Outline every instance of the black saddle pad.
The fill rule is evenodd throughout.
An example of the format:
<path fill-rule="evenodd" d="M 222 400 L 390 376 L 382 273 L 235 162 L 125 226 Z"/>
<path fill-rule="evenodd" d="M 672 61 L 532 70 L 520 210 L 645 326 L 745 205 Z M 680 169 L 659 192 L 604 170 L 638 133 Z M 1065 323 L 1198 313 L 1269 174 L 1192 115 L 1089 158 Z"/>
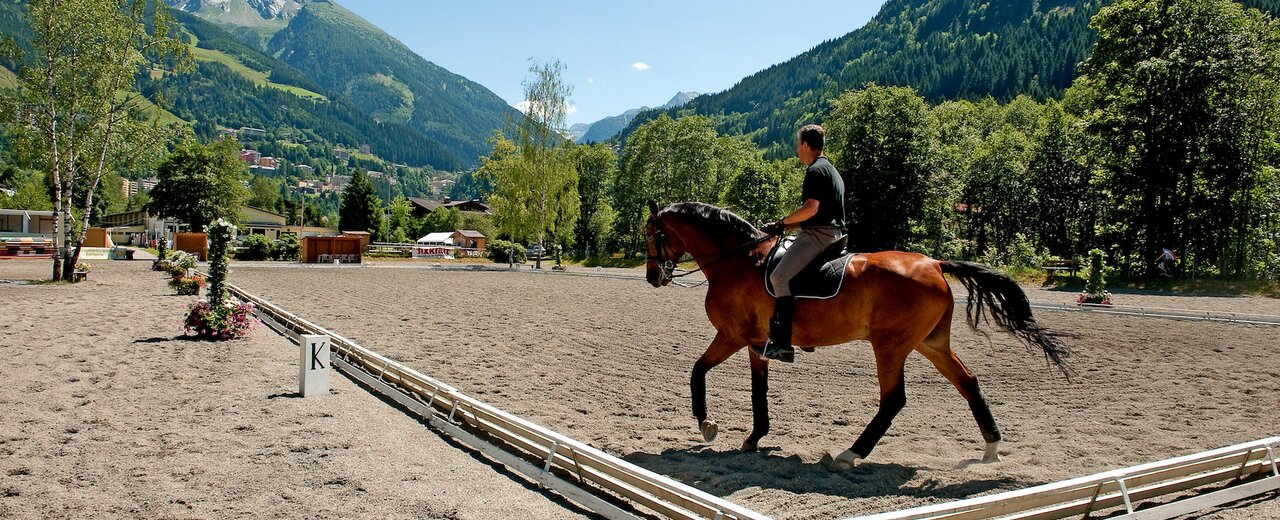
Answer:
<path fill-rule="evenodd" d="M 822 253 L 791 281 L 792 295 L 798 298 L 830 299 L 839 293 L 844 281 L 847 266 L 853 255 L 844 251 L 846 240 L 839 240 Z M 765 268 L 765 286 L 771 296 L 776 296 L 770 277 L 779 261 L 795 238 L 789 236 L 780 240 L 770 252 Z"/>

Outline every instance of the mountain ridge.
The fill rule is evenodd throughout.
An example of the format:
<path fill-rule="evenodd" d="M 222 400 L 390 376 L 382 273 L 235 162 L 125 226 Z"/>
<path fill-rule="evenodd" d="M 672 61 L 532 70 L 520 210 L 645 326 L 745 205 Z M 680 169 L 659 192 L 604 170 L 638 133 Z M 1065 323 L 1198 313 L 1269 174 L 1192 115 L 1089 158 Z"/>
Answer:
<path fill-rule="evenodd" d="M 649 107 L 641 107 L 628 110 L 619 115 L 606 117 L 585 126 L 578 135 L 573 135 L 571 126 L 571 135 L 574 141 L 581 144 L 606 141 L 612 138 L 625 129 L 636 116 L 645 111 L 653 109 Z M 679 108 L 702 94 L 696 92 L 688 91 L 676 93 L 666 104 L 659 108 L 666 109 Z"/>

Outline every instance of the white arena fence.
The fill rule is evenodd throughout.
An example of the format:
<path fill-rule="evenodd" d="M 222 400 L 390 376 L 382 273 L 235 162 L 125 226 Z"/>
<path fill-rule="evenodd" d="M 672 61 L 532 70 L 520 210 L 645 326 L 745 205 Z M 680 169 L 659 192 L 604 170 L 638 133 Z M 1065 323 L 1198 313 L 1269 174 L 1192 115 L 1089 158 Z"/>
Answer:
<path fill-rule="evenodd" d="M 458 390 L 292 314 L 237 287 L 228 288 L 240 300 L 254 303 L 263 322 L 274 330 L 298 343 L 300 334 L 319 334 L 331 337 L 333 365 L 348 376 L 385 395 L 427 420 L 428 424 L 606 518 L 639 518 L 637 510 L 677 519 L 765 519 L 769 517 L 645 469 L 465 395 Z M 928 506 L 855 518 L 859 520 L 896 520 L 929 519 L 968 520 L 994 518 L 1037 520 L 1088 518 L 1091 513 L 1107 513 L 1109 518 L 1142 519 L 1166 519 L 1266 493 L 1280 490 L 1280 436 L 1035 487 Z M 1143 508 L 1141 501 L 1164 501 L 1160 504 Z M 1204 491 L 1215 484 L 1221 489 Z"/>
<path fill-rule="evenodd" d="M 316 334 L 330 336 L 333 365 L 351 377 L 375 389 L 426 419 L 433 427 L 503 463 L 564 496 L 608 518 L 639 518 L 636 508 L 668 518 L 683 519 L 766 520 L 767 516 L 645 469 L 470 397 L 447 385 L 294 315 L 235 286 L 229 286 L 230 291 L 240 300 L 254 303 L 263 322 L 296 342 L 298 334 Z"/>
<path fill-rule="evenodd" d="M 1115 509 L 1120 513 L 1105 518 L 1140 519 L 1168 519 L 1280 489 L 1280 472 L 1277 468 L 1277 455 L 1280 448 L 1280 436 L 1166 460 L 1030 488 L 923 507 L 856 518 L 860 520 L 894 520 L 937 519 L 960 520 L 996 518 L 1045 520 L 1068 518 L 1088 518 L 1092 513 Z M 1195 489 L 1222 483 L 1233 484 L 1214 491 L 1192 495 L 1146 508 L 1139 508 L 1139 501 L 1174 497 Z"/>

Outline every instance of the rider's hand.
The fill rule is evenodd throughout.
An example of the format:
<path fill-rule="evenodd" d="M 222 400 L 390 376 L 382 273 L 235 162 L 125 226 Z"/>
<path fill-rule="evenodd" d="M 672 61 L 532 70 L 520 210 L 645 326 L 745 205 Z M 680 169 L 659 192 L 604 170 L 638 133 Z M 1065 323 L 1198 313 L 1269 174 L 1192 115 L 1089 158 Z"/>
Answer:
<path fill-rule="evenodd" d="M 782 218 L 777 221 L 760 225 L 761 232 L 762 231 L 769 235 L 782 235 L 785 229 Z"/>

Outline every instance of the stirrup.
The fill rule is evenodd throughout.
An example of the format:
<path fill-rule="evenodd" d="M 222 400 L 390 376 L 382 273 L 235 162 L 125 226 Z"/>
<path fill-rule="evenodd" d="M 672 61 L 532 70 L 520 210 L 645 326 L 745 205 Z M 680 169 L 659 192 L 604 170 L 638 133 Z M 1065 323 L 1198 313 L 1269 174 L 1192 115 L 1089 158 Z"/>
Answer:
<path fill-rule="evenodd" d="M 751 351 L 764 358 L 793 364 L 795 355 L 794 348 L 790 346 L 780 347 L 770 340 L 763 347 L 751 346 Z"/>

